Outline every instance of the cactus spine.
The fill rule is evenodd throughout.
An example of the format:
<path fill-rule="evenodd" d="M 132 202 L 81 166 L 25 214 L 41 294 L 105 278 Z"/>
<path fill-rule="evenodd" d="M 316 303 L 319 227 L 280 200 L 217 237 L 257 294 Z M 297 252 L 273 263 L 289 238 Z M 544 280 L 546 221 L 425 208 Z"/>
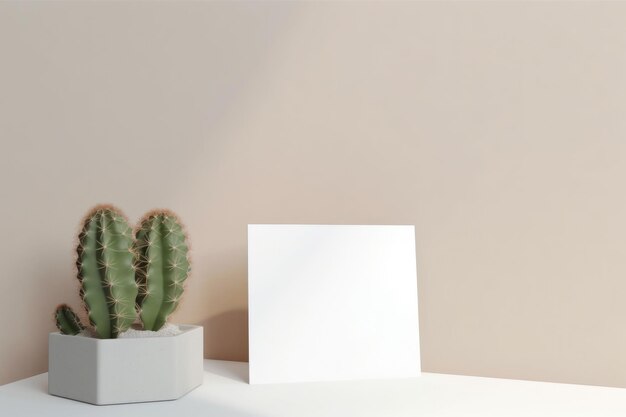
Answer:
<path fill-rule="evenodd" d="M 188 247 L 186 235 L 176 215 L 170 211 L 159 210 L 147 214 L 140 223 L 136 232 L 135 251 L 136 256 L 135 261 L 136 278 L 139 288 L 137 303 L 139 314 L 145 330 L 157 331 L 164 325 L 168 317 L 176 308 L 184 290 L 183 285 L 190 270 L 190 263 L 188 257 Z"/>
<path fill-rule="evenodd" d="M 58 306 L 55 312 L 55 319 L 57 328 L 59 329 L 61 333 L 71 335 L 75 335 L 82 331 L 84 328 L 78 317 L 70 307 L 66 303 Z"/>
<path fill-rule="evenodd" d="M 117 209 L 110 206 L 100 206 L 93 209 L 86 217 L 79 238 L 76 263 L 81 287 L 80 293 L 86 307 L 91 325 L 99 338 L 115 338 L 130 327 L 135 317 L 135 301 L 138 289 L 134 277 L 132 242 L 132 231 L 126 220 Z"/>

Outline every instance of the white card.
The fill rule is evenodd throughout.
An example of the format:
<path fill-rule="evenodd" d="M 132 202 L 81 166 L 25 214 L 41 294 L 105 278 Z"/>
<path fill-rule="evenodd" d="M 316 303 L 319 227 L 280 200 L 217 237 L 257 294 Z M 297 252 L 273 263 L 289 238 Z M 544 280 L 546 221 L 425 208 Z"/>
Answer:
<path fill-rule="evenodd" d="M 249 360 L 250 384 L 412 377 L 420 375 L 419 334 L 414 226 L 342 225 L 248 225 Z"/>

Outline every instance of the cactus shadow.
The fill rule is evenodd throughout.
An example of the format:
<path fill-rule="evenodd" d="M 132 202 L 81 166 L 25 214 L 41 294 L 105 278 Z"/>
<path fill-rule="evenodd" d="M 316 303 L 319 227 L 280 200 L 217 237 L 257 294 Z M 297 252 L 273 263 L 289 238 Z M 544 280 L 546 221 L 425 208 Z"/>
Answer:
<path fill-rule="evenodd" d="M 182 412 L 182 415 L 196 415 L 200 409 L 207 413 L 202 415 L 225 417 L 264 417 L 264 415 L 260 414 L 256 411 L 250 411 L 236 408 L 224 405 L 211 400 L 204 400 L 195 398 L 187 402 L 184 409 L 178 408 L 172 410 L 172 414 Z"/>
<path fill-rule="evenodd" d="M 208 373 L 233 380 L 238 382 L 249 383 L 249 368 L 248 363 L 244 363 L 228 361 L 211 361 L 213 362 L 203 364 L 205 373 Z"/>
<path fill-rule="evenodd" d="M 33 383 L 31 387 L 35 391 L 48 395 L 48 379 L 47 374 L 40 374 L 33 377 Z"/>
<path fill-rule="evenodd" d="M 247 309 L 234 309 L 212 316 L 201 322 L 201 324 L 204 328 L 204 352 L 205 358 L 225 361 L 248 362 L 248 313 Z M 248 379 L 247 374 L 237 379 L 247 381 Z"/>

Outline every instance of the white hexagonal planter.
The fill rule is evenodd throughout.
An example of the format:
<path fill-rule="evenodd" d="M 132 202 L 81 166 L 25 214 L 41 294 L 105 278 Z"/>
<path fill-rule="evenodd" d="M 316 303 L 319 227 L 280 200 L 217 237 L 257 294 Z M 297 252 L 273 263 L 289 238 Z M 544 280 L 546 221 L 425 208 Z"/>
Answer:
<path fill-rule="evenodd" d="M 49 336 L 49 370 L 48 381 L 50 394 L 98 405 L 156 401 L 177 399 L 202 384 L 203 378 L 203 328 L 199 326 L 179 325 L 181 333 L 174 336 L 114 339 L 101 339 L 52 333 Z"/>

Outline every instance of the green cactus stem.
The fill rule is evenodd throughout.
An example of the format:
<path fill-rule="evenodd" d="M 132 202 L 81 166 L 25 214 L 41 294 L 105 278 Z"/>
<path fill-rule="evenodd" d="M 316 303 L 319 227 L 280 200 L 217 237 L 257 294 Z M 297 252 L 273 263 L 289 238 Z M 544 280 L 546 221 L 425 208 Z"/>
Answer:
<path fill-rule="evenodd" d="M 55 319 L 56 325 L 59 330 L 62 334 L 71 335 L 75 335 L 81 332 L 84 328 L 79 318 L 69 306 L 65 304 L 62 304 L 57 307 L 55 311 Z"/>
<path fill-rule="evenodd" d="M 109 206 L 97 206 L 86 216 L 79 238 L 76 263 L 81 287 L 80 293 L 86 307 L 90 323 L 98 338 L 114 338 L 131 326 L 135 318 L 135 301 L 138 290 L 134 275 L 132 230 L 125 218 L 116 208 Z"/>
<path fill-rule="evenodd" d="M 140 318 L 145 330 L 157 331 L 165 324 L 168 318 L 176 308 L 184 291 L 183 285 L 190 271 L 190 263 L 188 257 L 188 247 L 186 235 L 176 215 L 170 211 L 158 210 L 147 214 L 140 223 L 136 232 L 135 251 L 136 257 L 135 261 L 136 277 L 139 288 L 137 303 Z"/>

